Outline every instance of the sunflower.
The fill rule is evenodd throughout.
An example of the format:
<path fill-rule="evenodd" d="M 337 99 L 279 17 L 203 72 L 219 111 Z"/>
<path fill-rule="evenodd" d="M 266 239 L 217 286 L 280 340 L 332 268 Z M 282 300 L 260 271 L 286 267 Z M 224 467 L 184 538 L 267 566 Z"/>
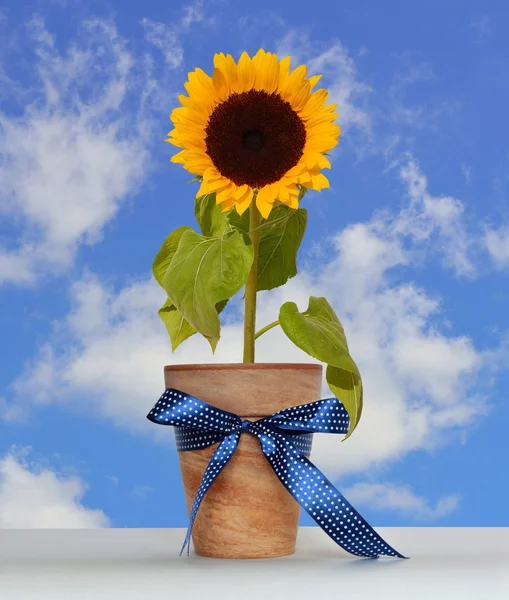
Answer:
<path fill-rule="evenodd" d="M 212 78 L 199 68 L 190 73 L 184 86 L 189 96 L 178 96 L 181 105 L 173 110 L 170 118 L 175 128 L 169 132 L 167 141 L 182 149 L 170 161 L 178 163 L 202 181 L 197 196 L 214 193 L 223 213 L 234 207 L 240 215 L 248 209 L 254 197 L 262 217 L 267 218 L 276 200 L 298 209 L 300 188 L 319 190 L 329 187 L 328 179 L 320 171 L 331 166 L 325 154 L 337 144 L 341 128 L 334 122 L 337 116 L 334 111 L 337 105 L 326 105 L 327 91 L 322 89 L 312 92 L 322 75 L 307 78 L 307 68 L 303 64 L 290 73 L 290 56 L 279 61 L 276 55 L 260 49 L 252 59 L 245 51 L 236 64 L 231 55 L 215 54 Z"/>

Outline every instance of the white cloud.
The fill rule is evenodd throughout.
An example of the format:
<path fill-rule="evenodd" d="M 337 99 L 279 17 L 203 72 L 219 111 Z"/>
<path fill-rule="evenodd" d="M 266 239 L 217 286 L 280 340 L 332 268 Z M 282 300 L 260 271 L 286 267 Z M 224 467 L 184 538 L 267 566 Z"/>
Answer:
<path fill-rule="evenodd" d="M 340 115 L 338 120 L 345 131 L 354 126 L 360 129 L 369 137 L 372 133 L 372 124 L 370 114 L 362 105 L 364 98 L 373 91 L 368 85 L 358 80 L 355 63 L 346 49 L 337 41 L 334 45 L 318 56 L 310 60 L 308 64 L 311 73 L 326 73 L 332 80 L 332 84 L 328 86 L 329 96 L 332 103 L 338 104 L 338 111 Z"/>
<path fill-rule="evenodd" d="M 444 496 L 439 499 L 434 507 L 430 506 L 429 501 L 425 498 L 416 495 L 408 485 L 398 485 L 387 483 L 358 483 L 344 491 L 345 495 L 352 504 L 356 506 L 366 505 L 378 509 L 396 511 L 420 520 L 433 521 L 449 515 L 458 507 L 459 497 L 455 495 Z"/>
<path fill-rule="evenodd" d="M 199 23 L 205 21 L 205 16 L 204 5 L 203 0 L 196 0 L 185 7 L 184 14 L 181 21 L 183 26 L 187 28 L 194 23 Z"/>
<path fill-rule="evenodd" d="M 461 170 L 465 178 L 466 184 L 470 185 L 472 178 L 472 167 L 468 165 L 461 165 Z"/>
<path fill-rule="evenodd" d="M 372 91 L 371 87 L 358 79 L 356 65 L 346 49 L 339 41 L 335 41 L 331 46 L 324 50 L 320 50 L 317 44 L 312 43 L 306 34 L 297 30 L 291 30 L 277 43 L 277 52 L 280 57 L 291 55 L 293 69 L 300 63 L 305 61 L 310 74 L 323 74 L 329 95 L 330 102 L 338 105 L 337 110 L 339 114 L 338 121 L 343 131 L 357 129 L 370 139 L 372 133 L 372 121 L 371 116 L 365 105 L 366 97 L 370 95 Z"/>
<path fill-rule="evenodd" d="M 311 264 L 283 287 L 259 295 L 257 320 L 259 328 L 276 319 L 281 303 L 292 299 L 302 311 L 307 305 L 309 294 L 327 296 L 345 326 L 353 356 L 362 371 L 365 388 L 365 409 L 357 432 L 343 445 L 337 435 L 315 436 L 313 457 L 331 476 L 357 472 L 399 459 L 408 452 L 432 448 L 455 439 L 456 432 L 463 432 L 487 411 L 486 400 L 479 401 L 477 383 L 484 358 L 468 336 L 450 336 L 442 318 L 440 300 L 411 282 L 399 283 L 393 274 L 393 267 L 411 268 L 415 260 L 412 243 L 429 239 L 418 232 L 428 231 L 431 213 L 441 228 L 447 230 L 447 217 L 457 219 L 455 210 L 430 209 L 428 203 L 414 200 L 410 193 L 410 206 L 395 215 L 375 215 L 370 222 L 353 224 L 329 240 L 325 265 Z M 169 439 L 165 428 L 155 427 L 144 418 L 163 389 L 163 365 L 168 363 L 241 362 L 243 326 L 234 315 L 224 321 L 220 342 L 214 355 L 201 335 L 188 339 L 172 357 L 168 337 L 156 313 L 165 296 L 153 280 L 137 281 L 117 292 L 91 276 L 73 285 L 72 310 L 65 320 L 57 324 L 58 331 L 13 385 L 14 396 L 6 407 L 10 410 L 24 398 L 41 403 L 59 402 L 98 412 L 120 426 Z M 288 340 L 278 327 L 257 340 L 257 362 L 315 362 Z M 421 177 L 412 183 L 419 198 L 425 193 Z M 330 391 L 323 381 L 323 397 L 330 397 Z M 240 298 L 230 303 L 241 311 Z"/>
<path fill-rule="evenodd" d="M 145 485 L 137 485 L 131 490 L 130 494 L 134 497 L 140 499 L 144 499 L 154 491 L 152 487 Z"/>
<path fill-rule="evenodd" d="M 410 156 L 400 169 L 399 174 L 406 187 L 410 202 L 409 206 L 400 212 L 392 224 L 395 233 L 405 236 L 410 236 L 415 243 L 428 242 L 432 239 L 436 240 L 436 248 L 443 258 L 443 266 L 453 269 L 457 275 L 471 277 L 476 274 L 476 269 L 470 255 L 478 237 L 468 235 L 464 214 L 465 208 L 464 202 L 450 196 L 433 196 L 428 190 L 428 180 L 422 173 L 416 161 Z"/>
<path fill-rule="evenodd" d="M 54 34 L 47 30 L 40 16 L 33 16 L 24 33 L 33 55 L 25 85 L 11 79 L 0 62 L 0 81 L 10 82 L 2 91 L 15 110 L 0 110 L 0 216 L 5 226 L 0 247 L 0 283 L 33 284 L 41 275 L 62 273 L 72 265 L 79 246 L 100 241 L 106 224 L 114 218 L 124 203 L 139 191 L 150 170 L 149 148 L 155 115 L 167 110 L 172 87 L 171 76 L 166 68 L 156 77 L 155 73 L 159 66 L 150 53 L 133 53 L 127 40 L 119 35 L 113 22 L 95 18 L 81 22 L 79 35 L 61 52 Z M 181 19 L 174 24 L 164 25 L 145 20 L 144 24 L 150 41 L 160 46 L 160 31 L 186 33 L 194 23 L 211 23 L 205 17 L 202 3 L 198 1 L 187 6 Z M 177 67 L 180 63 L 184 52 L 179 45 L 173 60 Z"/>
<path fill-rule="evenodd" d="M 0 459 L 0 528 L 96 528 L 109 526 L 109 519 L 101 510 L 87 508 L 81 503 L 87 487 L 79 477 L 62 477 L 52 470 L 34 462 L 29 463 L 27 459 L 29 448 L 13 448 Z"/>
<path fill-rule="evenodd" d="M 30 75 L 37 78 L 41 85 L 29 102 L 20 104 L 21 114 L 10 115 L 0 111 L 0 212 L 3 220 L 12 223 L 6 247 L 0 249 L 0 280 L 23 284 L 32 282 L 43 272 L 60 272 L 72 263 L 79 245 L 94 243 L 100 239 L 104 225 L 114 217 L 125 199 L 137 190 L 146 174 L 148 153 L 142 131 L 145 124 L 125 108 L 125 100 L 130 85 L 135 85 L 134 60 L 112 23 L 95 19 L 83 23 L 84 35 L 79 42 L 71 43 L 64 55 L 58 51 L 54 37 L 46 30 L 41 19 L 35 16 L 28 27 L 29 39 L 33 42 L 35 57 Z"/>
<path fill-rule="evenodd" d="M 142 23 L 147 41 L 160 50 L 164 57 L 166 62 L 172 69 L 180 66 L 182 62 L 184 53 L 181 44 L 179 31 L 177 27 L 158 22 L 152 21 L 147 18 L 143 18 Z"/>
<path fill-rule="evenodd" d="M 182 63 L 184 54 L 182 43 L 183 36 L 189 29 L 192 24 L 205 22 L 212 23 L 214 19 L 206 19 L 202 0 L 198 0 L 185 7 L 183 17 L 176 23 L 167 24 L 151 20 L 147 18 L 143 18 L 141 22 L 144 28 L 146 40 L 161 52 L 166 62 L 172 69 L 180 67 Z"/>
<path fill-rule="evenodd" d="M 490 228 L 486 228 L 484 238 L 484 243 L 487 250 L 495 264 L 499 268 L 504 268 L 509 266 L 509 226 L 504 226 L 497 229 Z"/>
<path fill-rule="evenodd" d="M 66 355 L 60 355 L 62 347 L 46 344 L 41 350 L 40 359 L 29 368 L 29 376 L 20 378 L 13 388 L 21 397 L 29 393 L 34 403 L 44 404 L 74 397 L 86 402 L 90 410 L 97 411 L 119 425 L 136 430 L 149 429 L 151 424 L 145 418 L 151 403 L 155 401 L 164 387 L 162 370 L 171 353 L 167 336 L 156 312 L 164 301 L 164 293 L 151 281 L 140 281 L 116 294 L 91 276 L 74 284 L 72 290 L 72 301 L 74 308 L 65 320 L 64 331 L 67 336 L 62 342 Z"/>
<path fill-rule="evenodd" d="M 406 127 L 410 127 L 414 130 L 421 129 L 437 131 L 447 117 L 448 121 L 457 115 L 461 107 L 460 103 L 454 100 L 443 100 L 437 103 L 423 100 L 424 95 L 419 91 L 411 96 L 407 92 L 416 86 L 428 85 L 432 84 L 435 78 L 435 70 L 431 64 L 425 62 L 417 63 L 413 62 L 409 55 L 405 53 L 399 57 L 404 63 L 402 70 L 396 74 L 392 83 L 389 87 L 387 101 L 384 105 L 383 114 L 385 118 L 392 127 L 397 127 L 401 132 Z M 418 102 L 412 101 L 412 96 L 419 98 Z"/>
<path fill-rule="evenodd" d="M 484 41 L 492 36 L 492 28 L 491 19 L 489 15 L 485 15 L 480 18 L 471 22 L 469 28 L 474 32 L 476 36 L 478 41 Z"/>
<path fill-rule="evenodd" d="M 334 40 L 326 46 L 311 40 L 305 30 L 287 28 L 287 33 L 276 43 L 276 50 L 279 56 L 292 55 L 292 65 L 306 63 L 310 74 L 323 73 L 323 82 L 329 93 L 330 101 L 338 105 L 338 122 L 344 134 L 343 141 L 335 152 L 339 151 L 345 143 L 353 142 L 351 146 L 359 159 L 375 154 L 385 155 L 386 159 L 394 155 L 399 156 L 404 148 L 413 146 L 413 139 L 406 134 L 409 130 L 437 128 L 444 120 L 456 116 L 460 106 L 455 100 L 446 100 L 439 104 L 409 103 L 406 91 L 412 86 L 431 82 L 434 77 L 433 67 L 428 63 L 412 64 L 404 54 L 405 69 L 394 77 L 393 82 L 384 88 L 374 90 L 371 84 L 359 74 L 356 62 L 347 48 L 338 40 Z M 366 54 L 365 48 L 358 55 Z"/>

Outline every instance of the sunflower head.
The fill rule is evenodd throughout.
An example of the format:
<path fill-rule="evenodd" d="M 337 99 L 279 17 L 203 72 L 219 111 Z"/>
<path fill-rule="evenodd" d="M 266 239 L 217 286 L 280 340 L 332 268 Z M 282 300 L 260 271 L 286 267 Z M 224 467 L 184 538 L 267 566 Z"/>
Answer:
<path fill-rule="evenodd" d="M 231 55 L 218 54 L 214 55 L 214 70 L 211 78 L 199 68 L 191 72 L 185 86 L 188 96 L 179 96 L 181 106 L 174 109 L 170 117 L 174 127 L 166 140 L 182 150 L 170 159 L 202 179 L 198 196 L 215 192 L 217 202 L 224 212 L 234 207 L 240 215 L 249 207 L 254 197 L 262 217 L 267 218 L 276 199 L 294 208 L 298 207 L 299 189 L 303 187 L 319 191 L 329 186 L 329 181 L 320 171 L 331 166 L 325 154 L 337 144 L 340 130 L 336 122 L 335 105 L 326 105 L 327 93 L 325 89 L 313 90 L 321 76 L 307 77 L 307 69 L 303 64 L 290 73 L 290 56 L 279 61 L 276 55 L 260 49 L 252 59 L 244 52 L 236 64 Z"/>

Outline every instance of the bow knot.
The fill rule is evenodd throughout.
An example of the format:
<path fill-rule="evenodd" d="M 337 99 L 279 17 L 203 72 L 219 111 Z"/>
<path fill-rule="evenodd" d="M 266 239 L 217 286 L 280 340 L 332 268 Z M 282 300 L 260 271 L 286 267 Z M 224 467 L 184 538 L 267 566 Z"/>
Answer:
<path fill-rule="evenodd" d="M 179 390 L 168 388 L 147 416 L 154 423 L 174 426 L 178 452 L 197 450 L 218 444 L 206 469 L 192 506 L 188 530 L 181 553 L 187 545 L 188 555 L 193 524 L 203 497 L 236 450 L 241 434 L 247 432 L 258 437 L 262 451 L 283 485 L 294 498 L 338 545 L 354 555 L 373 558 L 383 555 L 406 558 L 385 542 L 321 472 L 309 460 L 313 433 L 347 433 L 349 426 L 348 414 L 342 403 L 336 398 L 325 399 L 286 409 L 256 421 L 243 420 L 233 413 L 219 409 Z"/>
<path fill-rule="evenodd" d="M 247 420 L 242 420 L 241 425 L 241 431 L 244 432 L 249 432 L 249 429 L 251 425 L 251 421 Z"/>

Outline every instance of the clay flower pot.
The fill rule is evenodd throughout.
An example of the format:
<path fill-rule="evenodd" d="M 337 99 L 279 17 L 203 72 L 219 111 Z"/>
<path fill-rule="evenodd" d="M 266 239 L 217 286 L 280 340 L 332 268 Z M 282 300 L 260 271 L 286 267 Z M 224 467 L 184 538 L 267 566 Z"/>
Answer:
<path fill-rule="evenodd" d="M 234 455 L 204 497 L 194 524 L 192 538 L 195 552 L 203 556 L 221 558 L 266 558 L 288 555 L 294 552 L 297 535 L 300 507 L 281 483 L 261 451 L 259 440 L 249 433 L 243 433 Z M 171 365 L 164 368 L 166 388 L 176 388 L 192 395 L 218 408 L 235 413 L 243 419 L 256 420 L 284 409 L 319 400 L 321 396 L 322 368 L 321 364 L 254 363 L 250 364 L 221 364 Z M 189 514 L 198 488 L 210 458 L 218 443 L 204 449 L 180 452 L 179 457 L 188 512 Z"/>

